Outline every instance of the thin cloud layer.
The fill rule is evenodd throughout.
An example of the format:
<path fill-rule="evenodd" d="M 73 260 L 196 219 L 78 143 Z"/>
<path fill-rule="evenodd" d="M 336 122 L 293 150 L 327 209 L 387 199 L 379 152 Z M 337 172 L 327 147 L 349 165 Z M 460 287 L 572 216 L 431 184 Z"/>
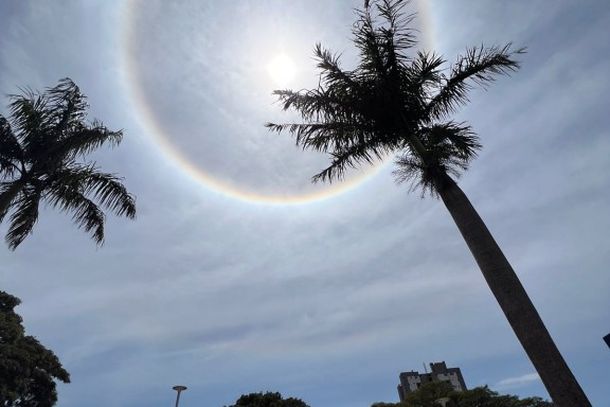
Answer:
<path fill-rule="evenodd" d="M 528 373 L 532 368 L 514 337 L 445 209 L 435 200 L 421 198 L 393 182 L 389 165 L 358 187 L 332 199 L 293 207 L 250 205 L 210 191 L 189 176 L 157 144 L 134 99 L 122 59 L 125 39 L 118 28 L 125 22 L 128 3 L 102 1 L 71 4 L 4 2 L 0 5 L 0 92 L 13 93 L 21 84 L 39 88 L 54 84 L 60 77 L 71 76 L 89 97 L 92 114 L 111 128 L 124 128 L 126 139 L 119 149 L 98 153 L 101 165 L 125 177 L 128 188 L 138 195 L 139 215 L 135 223 L 109 218 L 106 245 L 99 250 L 61 214 L 44 209 L 33 235 L 15 254 L 0 250 L 2 287 L 24 300 L 20 310 L 29 333 L 56 352 L 71 373 L 73 383 L 60 387 L 61 406 L 145 406 L 172 402 L 171 385 L 184 382 L 189 388 L 180 403 L 224 406 L 246 391 L 276 390 L 303 398 L 315 406 L 366 406 L 375 401 L 393 401 L 399 371 L 419 369 L 422 362 L 441 361 L 461 367 L 468 386 L 487 384 L 523 395 L 546 395 L 543 386 Z M 606 123 L 610 47 L 606 40 L 610 14 L 603 4 L 581 7 L 565 0 L 549 5 L 512 2 L 496 4 L 480 0 L 465 7 L 451 1 L 434 2 L 427 17 L 434 26 L 435 45 L 451 59 L 467 45 L 509 42 L 529 47 L 521 71 L 474 95 L 457 119 L 470 121 L 485 143 L 480 157 L 460 182 L 509 257 L 572 368 L 595 406 L 605 400 L 605 379 L 610 373 L 601 336 L 607 333 L 610 254 L 606 247 L 610 225 L 610 132 Z M 160 61 L 139 64 L 141 77 L 159 85 L 145 88 L 155 103 L 154 115 L 185 150 L 223 175 L 253 188 L 287 183 L 299 189 L 325 160 L 304 158 L 289 140 L 281 140 L 263 130 L 263 122 L 282 116 L 268 95 L 274 85 L 262 79 L 253 85 L 249 67 L 228 64 L 232 51 L 253 62 L 257 53 L 244 47 L 255 42 L 262 19 L 286 28 L 283 44 L 300 65 L 294 88 L 310 86 L 318 79 L 309 55 L 318 40 L 345 54 L 347 68 L 353 59 L 349 37 L 355 2 L 274 1 L 210 2 L 184 28 L 160 17 L 140 32 L 143 50 Z M 193 33 L 199 66 L 163 58 L 184 56 L 170 48 L 184 33 Z M 252 19 L 252 25 L 242 28 L 218 23 L 235 11 Z M 155 49 L 155 32 L 165 32 L 171 41 Z M 186 2 L 170 11 L 178 15 L 191 9 Z M 219 58 L 226 69 L 212 72 Z M 207 81 L 197 77 L 206 72 L 213 74 Z M 269 35 L 258 44 L 263 51 Z M 143 9 L 151 2 L 135 2 Z M 140 17 L 156 13 L 148 8 Z"/>
<path fill-rule="evenodd" d="M 504 390 L 518 388 L 530 384 L 534 382 L 540 381 L 540 378 L 538 374 L 534 372 L 535 373 L 530 373 L 515 377 L 512 377 L 501 380 L 495 385 L 495 388 Z"/>

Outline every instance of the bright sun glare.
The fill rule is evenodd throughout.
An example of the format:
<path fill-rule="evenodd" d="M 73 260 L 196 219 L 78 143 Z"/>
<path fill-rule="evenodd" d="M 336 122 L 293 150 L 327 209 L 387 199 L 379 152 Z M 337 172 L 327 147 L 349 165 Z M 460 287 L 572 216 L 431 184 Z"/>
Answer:
<path fill-rule="evenodd" d="M 284 54 L 280 54 L 275 57 L 271 60 L 267 66 L 267 70 L 271 78 L 277 86 L 284 87 L 288 85 L 296 75 L 296 67 L 294 63 L 291 58 Z"/>

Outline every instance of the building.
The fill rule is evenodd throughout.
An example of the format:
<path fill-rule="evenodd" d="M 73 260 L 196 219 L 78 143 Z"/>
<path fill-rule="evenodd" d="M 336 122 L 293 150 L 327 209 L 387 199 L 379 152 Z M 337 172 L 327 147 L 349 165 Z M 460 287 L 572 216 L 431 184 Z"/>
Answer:
<path fill-rule="evenodd" d="M 462 391 L 467 389 L 460 368 L 447 368 L 446 364 L 444 361 L 430 364 L 430 372 L 421 373 L 414 371 L 400 373 L 399 377 L 400 383 L 397 388 L 399 395 L 400 401 L 403 401 L 407 394 L 416 390 L 423 384 L 431 382 L 446 382 L 452 385 L 456 391 Z"/>

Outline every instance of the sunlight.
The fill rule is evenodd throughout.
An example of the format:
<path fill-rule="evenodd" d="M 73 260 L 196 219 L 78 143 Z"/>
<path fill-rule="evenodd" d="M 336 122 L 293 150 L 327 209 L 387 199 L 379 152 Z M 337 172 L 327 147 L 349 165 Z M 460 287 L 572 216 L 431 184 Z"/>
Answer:
<path fill-rule="evenodd" d="M 267 70 L 271 78 L 277 86 L 284 87 L 288 85 L 296 75 L 296 66 L 291 58 L 284 54 L 279 54 L 271 60 L 267 66 Z"/>

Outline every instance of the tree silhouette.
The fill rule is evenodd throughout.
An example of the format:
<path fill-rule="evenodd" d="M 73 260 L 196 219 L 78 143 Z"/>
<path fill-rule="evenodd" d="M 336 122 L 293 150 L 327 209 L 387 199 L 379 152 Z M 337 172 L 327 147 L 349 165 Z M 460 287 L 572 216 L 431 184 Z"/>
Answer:
<path fill-rule="evenodd" d="M 442 406 L 447 407 L 552 407 L 552 404 L 538 397 L 530 397 L 522 399 L 513 395 L 503 395 L 491 390 L 487 386 L 477 387 L 469 390 L 459 391 L 455 391 L 451 385 L 442 381 L 440 382 L 432 382 L 424 384 L 414 392 L 408 393 L 404 400 L 399 403 L 375 403 L 370 407 L 438 407 Z"/>
<path fill-rule="evenodd" d="M 299 399 L 292 397 L 284 399 L 280 393 L 276 392 L 268 392 L 264 393 L 261 392 L 257 393 L 251 393 L 246 395 L 242 395 L 236 402 L 234 405 L 228 407 L 309 407 L 306 403 Z"/>
<path fill-rule="evenodd" d="M 295 137 L 297 145 L 303 148 L 328 153 L 331 161 L 329 166 L 313 177 L 313 182 L 341 180 L 347 169 L 363 164 L 370 164 L 391 154 L 397 155 L 395 174 L 399 182 L 408 181 L 412 189 L 419 189 L 422 194 L 440 198 L 449 211 L 508 321 L 536 369 L 556 405 L 564 407 L 591 405 L 561 355 L 514 271 L 482 220 L 454 179 L 469 167 L 481 146 L 479 138 L 468 124 L 451 121 L 451 114 L 468 101 L 468 92 L 476 85 L 485 87 L 499 75 L 508 74 L 520 68 L 517 58 L 523 51 L 510 46 L 469 48 L 447 69 L 445 59 L 433 52 L 413 51 L 417 43 L 416 33 L 409 25 L 415 16 L 403 13 L 406 0 L 379 0 L 366 2 L 363 10 L 357 10 L 357 20 L 353 28 L 354 42 L 360 57 L 358 65 L 352 70 L 342 69 L 339 56 L 317 44 L 314 51 L 321 71 L 318 88 L 303 91 L 279 90 L 273 92 L 282 103 L 284 110 L 294 110 L 301 114 L 302 122 L 282 124 L 267 123 L 268 128 L 279 133 L 286 131 Z"/>
<path fill-rule="evenodd" d="M 7 407 L 50 407 L 56 404 L 57 398 L 55 379 L 69 384 L 70 379 L 68 374 L 52 351 L 40 344 L 37 339 L 31 336 L 26 336 L 23 326 L 21 325 L 22 319 L 13 309 L 21 303 L 18 298 L 0 290 L 0 406 Z"/>
<path fill-rule="evenodd" d="M 105 214 L 98 204 L 120 216 L 134 218 L 136 213 L 135 201 L 116 175 L 100 172 L 95 162 L 82 162 L 78 160 L 103 145 L 117 146 L 122 140 L 122 131 L 111 131 L 98 121 L 86 122 L 87 105 L 86 98 L 70 79 L 62 79 L 58 85 L 40 94 L 27 89 L 18 95 L 10 95 L 9 118 L 0 115 L 0 223 L 10 214 L 10 224 L 6 236 L 6 241 L 10 249 L 15 250 L 31 232 L 38 218 L 40 202 L 44 201 L 49 205 L 71 214 L 74 222 L 90 234 L 98 244 L 103 244 Z"/>

